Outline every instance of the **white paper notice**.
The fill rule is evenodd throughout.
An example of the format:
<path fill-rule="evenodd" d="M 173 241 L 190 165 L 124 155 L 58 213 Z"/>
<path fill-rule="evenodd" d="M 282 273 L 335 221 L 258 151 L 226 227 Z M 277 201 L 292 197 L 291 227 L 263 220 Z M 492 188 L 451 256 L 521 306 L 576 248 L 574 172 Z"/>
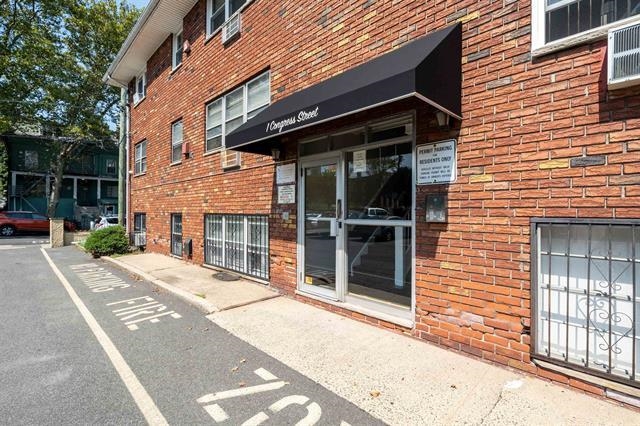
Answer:
<path fill-rule="evenodd" d="M 287 163 L 289 164 L 278 165 L 276 168 L 276 183 L 279 184 L 295 183 L 296 163 Z"/>
<path fill-rule="evenodd" d="M 295 203 L 295 185 L 285 185 L 278 187 L 278 204 L 291 204 Z"/>
<path fill-rule="evenodd" d="M 353 154 L 353 172 L 356 173 L 360 172 L 362 173 L 367 171 L 366 158 L 366 150 L 363 150 L 359 151 L 355 151 Z"/>
<path fill-rule="evenodd" d="M 417 147 L 417 185 L 433 184 L 452 183 L 457 179 L 456 140 L 450 140 L 422 145 Z"/>

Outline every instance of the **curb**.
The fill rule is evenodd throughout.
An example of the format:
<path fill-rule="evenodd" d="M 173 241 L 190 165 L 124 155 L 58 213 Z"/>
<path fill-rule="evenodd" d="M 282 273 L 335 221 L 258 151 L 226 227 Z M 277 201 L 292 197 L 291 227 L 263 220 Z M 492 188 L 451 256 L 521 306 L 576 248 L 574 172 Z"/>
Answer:
<path fill-rule="evenodd" d="M 165 290 L 172 293 L 183 300 L 193 305 L 207 315 L 220 311 L 218 307 L 211 303 L 199 297 L 156 278 L 149 274 L 140 270 L 139 269 L 107 256 L 100 257 L 101 258 L 121 268 L 139 276 Z"/>

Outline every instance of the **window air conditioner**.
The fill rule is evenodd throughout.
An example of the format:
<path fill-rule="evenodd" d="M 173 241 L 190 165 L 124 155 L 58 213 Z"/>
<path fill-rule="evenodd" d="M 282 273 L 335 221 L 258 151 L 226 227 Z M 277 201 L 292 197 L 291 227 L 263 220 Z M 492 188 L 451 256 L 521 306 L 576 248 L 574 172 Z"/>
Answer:
<path fill-rule="evenodd" d="M 635 24 L 617 28 L 610 30 L 608 36 L 608 83 L 609 89 L 616 89 L 630 86 L 640 84 L 640 22 Z"/>
<path fill-rule="evenodd" d="M 221 152 L 221 165 L 223 169 L 228 169 L 238 167 L 241 165 L 241 161 L 240 152 L 236 151 L 228 150 L 224 150 L 226 151 Z"/>
<path fill-rule="evenodd" d="M 222 29 L 222 42 L 226 43 L 236 36 L 240 34 L 241 24 L 241 14 L 237 12 L 237 14 L 228 20 Z"/>

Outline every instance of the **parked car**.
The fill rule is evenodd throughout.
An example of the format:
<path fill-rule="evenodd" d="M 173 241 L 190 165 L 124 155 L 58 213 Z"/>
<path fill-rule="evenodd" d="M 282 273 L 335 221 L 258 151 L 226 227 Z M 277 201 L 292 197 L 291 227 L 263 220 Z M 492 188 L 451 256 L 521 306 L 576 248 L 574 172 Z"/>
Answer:
<path fill-rule="evenodd" d="M 365 241 L 372 239 L 375 241 L 392 241 L 395 237 L 395 226 L 355 225 L 349 229 L 349 236 L 359 238 Z M 366 208 L 361 212 L 349 211 L 349 219 L 380 220 L 391 221 L 402 220 L 402 217 L 390 215 L 387 210 L 380 208 Z"/>
<path fill-rule="evenodd" d="M 118 225 L 118 216 L 116 215 L 108 215 L 104 216 L 99 216 L 96 221 L 94 229 L 100 229 Z"/>
<path fill-rule="evenodd" d="M 49 218 L 36 212 L 26 211 L 8 211 L 4 212 L 0 212 L 0 236 L 12 236 L 19 232 L 33 232 L 48 233 L 49 231 L 50 222 Z M 64 224 L 66 231 L 71 231 L 75 230 L 75 225 L 73 222 L 65 220 Z"/>

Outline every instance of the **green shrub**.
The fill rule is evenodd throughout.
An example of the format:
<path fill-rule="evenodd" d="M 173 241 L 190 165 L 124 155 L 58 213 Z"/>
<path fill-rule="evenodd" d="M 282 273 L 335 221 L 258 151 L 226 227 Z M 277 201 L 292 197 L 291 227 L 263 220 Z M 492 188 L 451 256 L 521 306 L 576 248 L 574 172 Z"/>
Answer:
<path fill-rule="evenodd" d="M 106 228 L 100 229 L 92 232 L 87 239 L 84 245 L 84 248 L 95 256 L 105 256 L 115 254 L 123 254 L 128 252 L 129 248 L 129 244 L 124 227 L 120 226 L 112 226 Z"/>

